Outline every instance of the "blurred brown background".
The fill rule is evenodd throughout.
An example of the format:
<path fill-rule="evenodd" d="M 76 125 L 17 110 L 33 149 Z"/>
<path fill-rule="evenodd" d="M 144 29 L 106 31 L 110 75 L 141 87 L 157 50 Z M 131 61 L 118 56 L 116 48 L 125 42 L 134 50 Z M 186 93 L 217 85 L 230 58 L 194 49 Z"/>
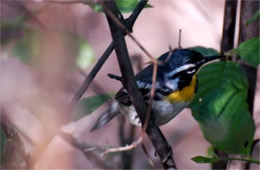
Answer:
<path fill-rule="evenodd" d="M 1 114 L 6 114 L 14 126 L 22 133 L 21 137 L 25 144 L 26 152 L 33 154 L 38 145 L 48 134 L 48 130 L 55 130 L 66 116 L 66 106 L 85 78 L 75 68 L 76 46 L 66 32 L 70 32 L 80 36 L 83 40 L 87 41 L 93 52 L 96 61 L 102 54 L 111 41 L 111 37 L 104 14 L 95 12 L 86 5 L 79 3 L 71 4 L 53 3 L 42 0 L 30 1 L 1 1 L 1 20 L 13 21 L 22 14 L 29 16 L 23 26 L 16 29 L 9 29 L 1 30 L 1 41 L 10 41 L 1 47 L 0 76 L 1 80 Z M 224 0 L 160 0 L 152 0 L 148 2 L 154 7 L 144 9 L 134 25 L 133 34 L 150 53 L 155 57 L 169 50 L 169 46 L 175 48 L 178 44 L 179 29 L 182 29 L 182 38 L 181 43 L 182 47 L 203 46 L 219 50 L 222 33 L 224 5 Z M 210 169 L 209 164 L 197 164 L 190 159 L 198 155 L 206 155 L 207 150 L 210 145 L 203 137 L 196 122 L 193 118 L 189 109 L 185 109 L 180 115 L 161 128 L 167 139 L 173 148 L 175 160 L 179 169 Z M 37 164 L 37 168 L 50 169 L 54 168 L 65 169 L 102 169 L 106 167 L 117 168 L 120 163 L 120 154 L 114 154 L 101 157 L 86 157 L 79 151 L 59 137 L 55 137 L 47 148 Z M 118 131 L 119 124 L 116 118 L 103 128 L 94 132 L 88 132 L 100 114 L 107 108 L 108 104 L 102 106 L 90 115 L 64 126 L 63 130 L 71 133 L 78 141 L 87 143 L 92 146 L 104 147 L 109 146 L 120 146 Z M 120 74 L 117 61 L 114 52 L 107 61 L 84 96 L 89 96 L 106 92 L 115 92 L 122 86 L 119 82 L 109 79 L 106 73 Z M 37 38 L 31 43 L 32 55 L 29 62 L 25 63 L 11 53 L 13 47 L 16 40 L 24 36 L 24 27 L 30 28 L 37 32 Z M 129 52 L 131 56 L 137 55 L 142 58 L 132 59 L 136 72 L 141 61 L 142 68 L 149 60 L 134 42 L 126 37 Z M 147 157 L 139 145 L 134 152 L 133 168 L 150 169 Z M 149 141 L 146 137 L 145 142 L 156 168 L 161 168 L 159 158 L 154 156 L 154 150 Z M 255 104 L 255 117 L 259 121 L 260 106 Z M 259 91 L 260 83 L 258 79 L 256 98 L 255 103 L 259 102 Z M 87 75 L 96 62 L 91 62 L 90 66 L 83 70 Z M 136 140 L 141 130 L 136 128 Z M 259 139 L 259 129 L 256 135 Z"/>

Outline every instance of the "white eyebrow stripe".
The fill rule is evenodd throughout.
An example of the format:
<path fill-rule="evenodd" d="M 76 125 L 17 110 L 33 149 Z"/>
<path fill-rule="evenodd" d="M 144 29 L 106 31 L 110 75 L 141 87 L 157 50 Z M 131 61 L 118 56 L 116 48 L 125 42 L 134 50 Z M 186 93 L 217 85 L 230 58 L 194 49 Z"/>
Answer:
<path fill-rule="evenodd" d="M 187 64 L 185 65 L 184 65 L 168 73 L 167 76 L 170 77 L 177 73 L 190 68 L 195 67 L 195 64 Z"/>

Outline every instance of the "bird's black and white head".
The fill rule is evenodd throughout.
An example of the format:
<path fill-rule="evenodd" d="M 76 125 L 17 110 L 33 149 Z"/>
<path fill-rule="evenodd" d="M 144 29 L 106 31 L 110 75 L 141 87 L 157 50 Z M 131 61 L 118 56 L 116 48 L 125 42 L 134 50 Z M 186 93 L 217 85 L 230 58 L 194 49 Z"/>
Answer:
<path fill-rule="evenodd" d="M 160 61 L 164 61 L 168 59 L 168 60 L 161 68 L 165 74 L 164 77 L 165 82 L 169 85 L 166 85 L 173 90 L 180 89 L 181 89 L 186 86 L 190 83 L 193 77 L 203 65 L 213 60 L 218 59 L 224 57 L 222 56 L 204 56 L 198 52 L 195 51 L 190 49 L 176 49 L 174 50 L 166 53 L 159 58 Z"/>

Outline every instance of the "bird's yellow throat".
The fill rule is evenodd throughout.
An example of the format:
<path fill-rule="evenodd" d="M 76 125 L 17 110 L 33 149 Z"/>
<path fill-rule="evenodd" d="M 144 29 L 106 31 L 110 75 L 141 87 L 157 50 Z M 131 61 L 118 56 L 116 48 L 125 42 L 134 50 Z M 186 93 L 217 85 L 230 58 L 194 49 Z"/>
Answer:
<path fill-rule="evenodd" d="M 195 94 L 195 91 L 197 83 L 197 79 L 196 75 L 194 75 L 190 84 L 182 89 L 183 90 L 179 90 L 175 91 L 166 97 L 166 100 L 172 103 L 179 102 L 188 102 L 192 100 Z"/>

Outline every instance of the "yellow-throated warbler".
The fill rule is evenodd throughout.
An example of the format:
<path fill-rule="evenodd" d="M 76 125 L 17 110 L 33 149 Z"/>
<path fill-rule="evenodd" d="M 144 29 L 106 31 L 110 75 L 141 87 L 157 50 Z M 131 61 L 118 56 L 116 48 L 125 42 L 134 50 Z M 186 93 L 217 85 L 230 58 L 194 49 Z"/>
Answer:
<path fill-rule="evenodd" d="M 172 119 L 186 107 L 192 100 L 196 92 L 197 84 L 197 79 L 196 74 L 201 66 L 210 61 L 224 57 L 222 56 L 204 56 L 198 52 L 190 49 L 175 49 L 175 50 L 167 52 L 161 56 L 157 59 L 164 64 L 158 65 L 157 73 L 157 77 L 155 87 L 155 93 L 152 104 L 152 111 L 155 123 L 159 126 L 164 124 L 168 122 Z M 103 113 L 92 128 L 91 130 L 97 129 L 103 126 L 119 113 L 123 113 L 127 114 L 131 123 L 137 125 L 141 125 L 138 117 L 134 107 L 131 102 L 127 92 L 125 88 L 121 88 L 116 94 L 114 98 L 112 105 L 107 111 Z M 143 96 L 145 103 L 148 105 L 150 97 L 150 93 L 152 85 L 153 64 L 151 64 L 144 69 L 135 76 L 136 82 Z"/>

